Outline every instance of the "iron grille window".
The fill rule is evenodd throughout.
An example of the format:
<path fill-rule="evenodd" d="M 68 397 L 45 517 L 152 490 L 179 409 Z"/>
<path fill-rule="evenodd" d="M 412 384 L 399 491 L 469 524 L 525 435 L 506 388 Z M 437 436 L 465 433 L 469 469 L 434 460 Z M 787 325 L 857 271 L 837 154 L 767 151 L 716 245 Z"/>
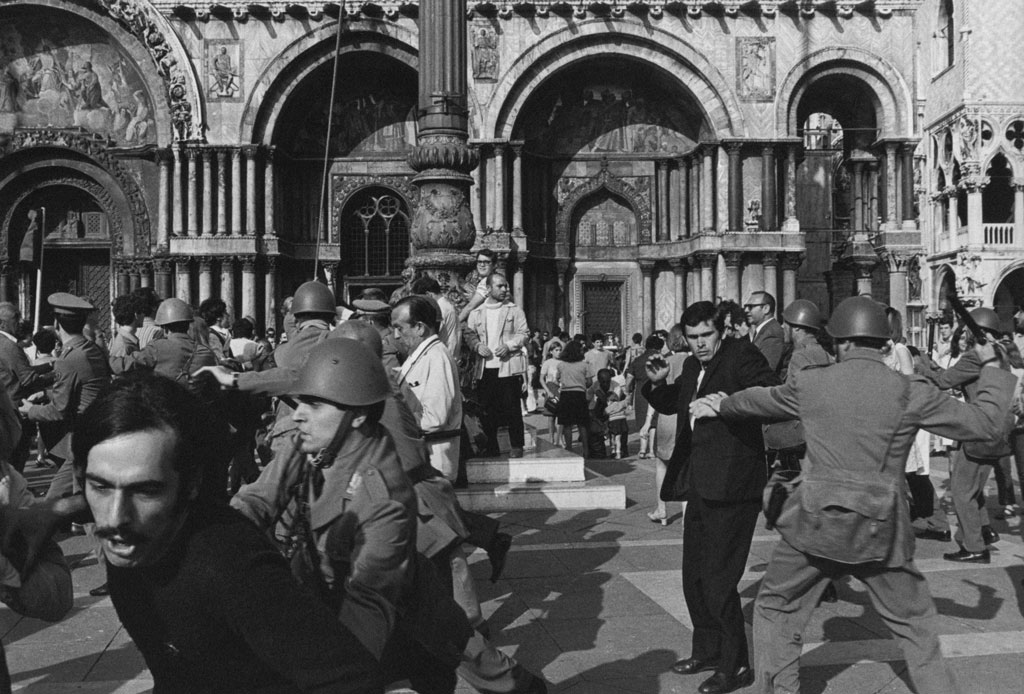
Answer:
<path fill-rule="evenodd" d="M 380 190 L 368 190 L 358 196 L 348 207 L 349 212 L 343 217 L 343 240 L 348 276 L 368 276 L 383 277 L 400 275 L 409 252 L 409 219 L 404 201 L 396 195 Z"/>

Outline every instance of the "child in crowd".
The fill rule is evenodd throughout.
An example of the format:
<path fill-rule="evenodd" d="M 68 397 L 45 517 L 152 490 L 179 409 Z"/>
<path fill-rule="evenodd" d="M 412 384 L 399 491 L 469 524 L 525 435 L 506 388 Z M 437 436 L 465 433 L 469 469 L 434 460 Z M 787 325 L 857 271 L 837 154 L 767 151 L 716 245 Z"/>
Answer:
<path fill-rule="evenodd" d="M 557 422 L 558 390 L 558 377 L 557 372 L 563 347 L 560 342 L 554 342 L 550 348 L 549 353 L 549 358 L 542 363 L 540 373 L 540 381 L 546 389 L 548 396 L 545 402 L 545 411 L 548 421 L 548 431 L 551 443 L 557 446 L 561 438 L 561 428 Z"/>
<path fill-rule="evenodd" d="M 613 369 L 604 368 L 598 371 L 597 381 L 588 392 L 588 397 L 591 403 L 592 430 L 601 432 L 603 448 L 603 436 L 608 435 L 612 458 L 628 458 L 628 426 L 626 422 L 626 411 L 628 403 L 623 387 L 615 382 Z"/>

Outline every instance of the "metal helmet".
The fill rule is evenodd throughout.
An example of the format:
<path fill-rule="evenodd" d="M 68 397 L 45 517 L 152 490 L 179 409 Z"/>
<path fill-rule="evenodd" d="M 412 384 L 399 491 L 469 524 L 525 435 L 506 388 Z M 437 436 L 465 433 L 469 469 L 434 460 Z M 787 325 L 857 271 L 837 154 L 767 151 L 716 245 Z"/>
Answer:
<path fill-rule="evenodd" d="M 159 326 L 163 326 L 175 323 L 186 322 L 192 321 L 194 317 L 194 312 L 191 306 L 179 298 L 169 298 L 164 300 L 159 305 L 155 317 L 155 323 Z"/>
<path fill-rule="evenodd" d="M 391 392 L 390 383 L 380 359 L 367 347 L 360 342 L 350 339 L 329 339 L 322 342 L 312 349 L 296 380 L 289 390 L 290 398 L 306 396 L 325 400 L 342 406 L 363 407 L 383 402 Z"/>
<path fill-rule="evenodd" d="M 1001 323 L 999 316 L 992 308 L 981 307 L 970 310 L 970 315 L 980 327 L 998 334 L 1002 332 Z"/>
<path fill-rule="evenodd" d="M 890 330 L 884 307 L 873 299 L 865 296 L 854 296 L 846 299 L 840 303 L 833 313 L 826 328 L 829 335 L 836 339 L 871 338 L 886 340 L 890 339 Z"/>
<path fill-rule="evenodd" d="M 794 326 L 798 326 L 817 331 L 821 330 L 823 322 L 821 313 L 816 304 L 811 301 L 803 299 L 797 299 L 789 304 L 783 312 L 783 318 L 784 322 Z"/>
<path fill-rule="evenodd" d="M 317 281 L 310 281 L 302 284 L 295 292 L 291 308 L 291 312 L 296 315 L 305 313 L 335 314 L 335 298 L 331 289 L 324 284 Z"/>

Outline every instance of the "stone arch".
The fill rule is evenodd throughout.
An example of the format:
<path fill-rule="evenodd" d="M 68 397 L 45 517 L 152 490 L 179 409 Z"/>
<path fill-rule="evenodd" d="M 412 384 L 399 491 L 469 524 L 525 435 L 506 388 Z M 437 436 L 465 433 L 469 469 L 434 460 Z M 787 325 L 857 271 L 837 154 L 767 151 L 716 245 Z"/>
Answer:
<path fill-rule="evenodd" d="M 621 24 L 610 37 L 606 20 L 596 18 L 579 23 L 547 36 L 523 52 L 499 77 L 496 87 L 489 100 L 483 105 L 481 135 L 501 139 L 510 138 L 520 112 L 527 100 L 546 79 L 562 68 L 590 57 L 616 55 L 646 61 L 674 77 L 702 108 L 707 123 L 717 138 L 738 137 L 747 134 L 738 100 L 721 72 L 692 46 L 673 34 L 658 28 Z"/>
<path fill-rule="evenodd" d="M 281 112 L 295 88 L 312 72 L 334 58 L 337 23 L 331 23 L 313 29 L 294 41 L 269 63 L 250 90 L 240 125 L 240 141 L 270 145 L 274 130 Z M 368 20 L 345 33 L 339 53 L 374 52 L 396 59 L 414 70 L 418 69 L 417 36 L 406 28 L 382 21 Z"/>
<path fill-rule="evenodd" d="M 935 268 L 932 273 L 932 290 L 931 305 L 939 305 L 942 298 L 942 289 L 945 284 L 952 283 L 955 287 L 956 277 L 956 273 L 954 267 L 947 263 L 945 263 Z"/>
<path fill-rule="evenodd" d="M 336 233 L 341 224 L 341 215 L 352 198 L 368 188 L 380 188 L 387 189 L 403 199 L 409 209 L 411 217 L 415 212 L 419 201 L 419 190 L 406 177 L 398 176 L 338 176 L 332 178 L 331 205 L 332 222 L 330 229 L 330 243 L 340 243 L 341 240 Z"/>
<path fill-rule="evenodd" d="M 842 75 L 859 79 L 872 91 L 877 99 L 879 137 L 913 137 L 911 117 L 912 105 L 910 91 L 905 79 L 897 70 L 880 57 L 863 49 L 851 47 L 831 47 L 814 52 L 793 66 L 782 81 L 775 100 L 776 130 L 782 129 L 784 135 L 795 136 L 800 125 L 797 121 L 797 110 L 802 97 L 810 85 L 822 78 L 832 75 Z"/>
<path fill-rule="evenodd" d="M 1016 177 L 1021 177 L 1023 172 L 1021 170 L 1019 155 L 1006 149 L 1000 144 L 991 150 L 985 157 L 981 163 L 980 171 L 984 173 L 991 167 L 993 161 L 997 156 L 1002 155 L 1006 162 L 1012 174 Z"/>
<path fill-rule="evenodd" d="M 637 217 L 638 243 L 650 243 L 652 217 L 650 206 L 633 185 L 614 176 L 604 167 L 600 174 L 583 182 L 571 190 L 561 204 L 556 219 L 556 243 L 566 244 L 571 248 L 575 247 L 575 240 L 572 234 L 572 219 L 579 205 L 585 200 L 598 191 L 605 190 L 623 199 L 630 206 Z"/>
<path fill-rule="evenodd" d="M 115 259 L 126 257 L 147 257 L 151 255 L 151 221 L 143 193 L 133 174 L 109 152 L 106 142 L 89 136 L 57 131 L 20 131 L 4 150 L 0 150 L 0 201 L 8 196 L 21 199 L 18 184 L 30 172 L 51 170 L 59 166 L 75 174 L 65 174 L 64 178 L 76 175 L 95 182 L 103 189 L 103 195 L 96 198 L 108 210 L 113 230 L 111 252 Z M 6 209 L 0 234 L 0 261 L 7 260 L 9 251 L 9 216 L 17 204 L 9 204 Z M 55 175 L 55 185 L 60 184 Z"/>

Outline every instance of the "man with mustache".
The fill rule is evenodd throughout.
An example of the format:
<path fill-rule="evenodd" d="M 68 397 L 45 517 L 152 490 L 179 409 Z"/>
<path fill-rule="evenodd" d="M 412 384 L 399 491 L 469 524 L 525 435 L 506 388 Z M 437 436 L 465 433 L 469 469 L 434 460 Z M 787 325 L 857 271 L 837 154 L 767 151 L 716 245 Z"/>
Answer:
<path fill-rule="evenodd" d="M 76 474 L 82 482 L 106 561 L 110 594 L 119 617 L 145 658 L 158 692 L 202 693 L 247 692 L 371 692 L 376 675 L 377 661 L 325 606 L 296 583 L 284 558 L 253 525 L 223 501 L 223 480 L 205 473 L 227 455 L 225 429 L 199 400 L 171 380 L 150 374 L 134 374 L 115 382 L 80 418 L 73 445 Z"/>

